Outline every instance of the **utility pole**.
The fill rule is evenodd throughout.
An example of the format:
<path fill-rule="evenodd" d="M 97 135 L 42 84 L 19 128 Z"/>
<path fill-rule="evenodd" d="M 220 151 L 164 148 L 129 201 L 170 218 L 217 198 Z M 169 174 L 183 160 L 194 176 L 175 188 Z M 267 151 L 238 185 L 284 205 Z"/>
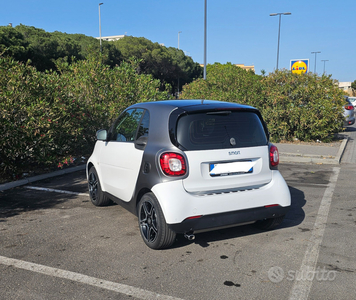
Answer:
<path fill-rule="evenodd" d="M 182 31 L 179 31 L 178 34 L 178 51 L 180 48 L 180 33 L 182 33 Z M 179 77 L 179 73 L 178 76 L 178 82 L 177 95 L 178 99 L 179 97 L 179 92 L 180 94 L 179 86 L 180 82 Z"/>
<path fill-rule="evenodd" d="M 204 64 L 203 79 L 206 80 L 206 73 L 207 55 L 207 0 L 205 0 L 204 3 Z"/>
<path fill-rule="evenodd" d="M 316 57 L 318 53 L 322 53 L 319 51 L 315 51 L 317 52 L 311 52 L 311 54 L 315 54 L 315 59 L 314 72 L 316 75 Z"/>
<path fill-rule="evenodd" d="M 325 61 L 326 62 L 330 60 L 321 60 L 323 63 L 324 61 L 324 65 L 323 74 L 325 74 Z"/>
<path fill-rule="evenodd" d="M 291 15 L 290 11 L 285 13 L 273 13 L 269 15 L 272 16 L 279 16 L 279 23 L 278 36 L 277 53 L 277 61 L 276 70 L 278 70 L 279 62 L 279 53 L 280 37 L 281 20 L 281 15 Z"/>
<path fill-rule="evenodd" d="M 99 27 L 100 43 L 100 52 L 102 52 L 102 45 L 101 30 L 101 15 L 100 6 L 104 4 L 103 3 L 99 3 Z"/>

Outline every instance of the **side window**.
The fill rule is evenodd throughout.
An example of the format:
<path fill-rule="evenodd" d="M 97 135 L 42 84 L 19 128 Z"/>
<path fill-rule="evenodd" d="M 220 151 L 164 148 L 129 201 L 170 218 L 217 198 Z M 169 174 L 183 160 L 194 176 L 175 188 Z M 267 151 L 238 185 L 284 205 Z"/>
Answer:
<path fill-rule="evenodd" d="M 135 138 L 136 132 L 144 111 L 143 109 L 131 109 L 124 112 L 114 123 L 111 130 L 110 141 L 128 142 L 133 142 Z"/>
<path fill-rule="evenodd" d="M 144 115 L 139 126 L 136 139 L 137 139 L 143 136 L 143 137 L 147 137 L 148 136 L 149 128 L 149 114 L 147 110 L 144 114 Z"/>

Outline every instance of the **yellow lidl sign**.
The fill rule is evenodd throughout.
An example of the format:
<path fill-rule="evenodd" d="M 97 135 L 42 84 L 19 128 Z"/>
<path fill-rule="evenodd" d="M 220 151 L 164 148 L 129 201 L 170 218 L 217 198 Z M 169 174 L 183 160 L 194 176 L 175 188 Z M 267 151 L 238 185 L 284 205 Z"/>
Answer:
<path fill-rule="evenodd" d="M 309 63 L 309 59 L 302 59 L 298 60 L 290 60 L 291 68 L 292 73 L 302 74 L 304 73 L 308 73 Z"/>

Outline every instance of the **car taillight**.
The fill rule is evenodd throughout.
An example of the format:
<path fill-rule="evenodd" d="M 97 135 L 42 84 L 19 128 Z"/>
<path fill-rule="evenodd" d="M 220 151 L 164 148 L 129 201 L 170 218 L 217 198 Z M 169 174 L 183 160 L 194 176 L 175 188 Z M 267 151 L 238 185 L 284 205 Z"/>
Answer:
<path fill-rule="evenodd" d="M 263 206 L 266 208 L 275 207 L 281 206 L 278 204 L 272 204 L 271 205 L 267 205 Z"/>
<path fill-rule="evenodd" d="M 172 176 L 181 176 L 186 174 L 186 165 L 185 160 L 183 156 L 177 153 L 169 152 L 165 152 L 167 153 L 163 153 L 160 157 L 160 165 L 162 170 L 165 175 Z"/>
<path fill-rule="evenodd" d="M 354 109 L 353 105 L 346 105 L 345 108 L 347 110 L 353 110 Z"/>
<path fill-rule="evenodd" d="M 269 151 L 270 163 L 270 167 L 277 167 L 279 163 L 279 153 L 277 147 L 273 145 L 272 144 Z"/>

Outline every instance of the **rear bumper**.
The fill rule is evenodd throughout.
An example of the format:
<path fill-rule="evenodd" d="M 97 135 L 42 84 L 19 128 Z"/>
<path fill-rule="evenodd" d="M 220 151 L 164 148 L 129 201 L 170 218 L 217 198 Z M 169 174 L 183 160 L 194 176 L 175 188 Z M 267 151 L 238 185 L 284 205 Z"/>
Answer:
<path fill-rule="evenodd" d="M 192 232 L 207 229 L 211 229 L 221 227 L 240 224 L 270 218 L 274 218 L 282 216 L 286 214 L 290 207 L 272 206 L 274 207 L 262 207 L 217 214 L 203 216 L 199 218 L 193 219 L 185 219 L 182 223 L 176 224 L 169 224 L 169 226 L 174 232 L 181 233 Z"/>
<path fill-rule="evenodd" d="M 219 193 L 200 195 L 189 193 L 184 189 L 182 180 L 171 181 L 158 184 L 153 186 L 152 190 L 161 206 L 166 222 L 170 226 L 180 231 L 180 226 L 186 228 L 191 226 L 185 224 L 194 223 L 200 229 L 210 228 L 241 223 L 263 219 L 277 216 L 285 213 L 284 208 L 288 208 L 291 204 L 291 198 L 289 189 L 281 174 L 277 170 L 272 172 L 272 180 L 267 184 L 263 186 L 236 192 L 230 192 L 226 191 Z M 198 219 L 188 219 L 196 216 L 203 216 Z M 271 206 L 267 210 L 264 206 Z"/>
<path fill-rule="evenodd" d="M 350 117 L 352 118 L 347 118 L 344 122 L 344 127 L 352 125 L 355 123 L 355 117 Z"/>

